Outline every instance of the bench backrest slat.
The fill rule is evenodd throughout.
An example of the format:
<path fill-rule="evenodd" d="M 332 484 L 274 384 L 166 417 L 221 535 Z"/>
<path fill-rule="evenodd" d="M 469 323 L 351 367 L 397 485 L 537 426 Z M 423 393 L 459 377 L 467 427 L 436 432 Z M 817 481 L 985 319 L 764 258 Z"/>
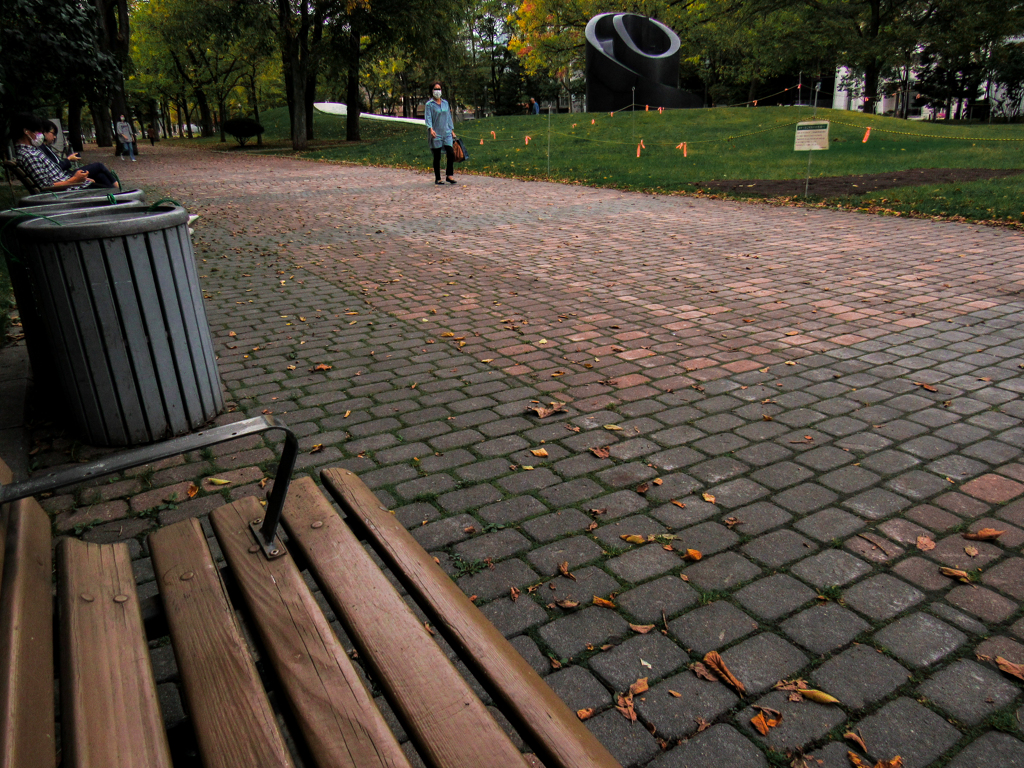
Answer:
<path fill-rule="evenodd" d="M 261 550 L 251 551 L 255 540 L 248 522 L 264 517 L 263 509 L 254 497 L 247 497 L 213 511 L 211 518 L 215 534 L 259 633 L 266 654 L 275 669 L 317 765 L 323 768 L 411 768 L 409 763 L 290 555 L 268 560 Z"/>
<path fill-rule="evenodd" d="M 523 767 L 528 764 L 428 632 L 309 477 L 291 482 L 282 518 L 290 536 L 289 547 L 301 551 L 327 599 L 409 733 L 425 762 L 437 768 Z"/>
<path fill-rule="evenodd" d="M 61 638 L 62 765 L 77 767 L 171 768 L 172 762 L 141 617 L 129 549 L 125 543 L 100 545 L 65 537 L 58 547 L 58 586 Z"/>
<path fill-rule="evenodd" d="M 4 768 L 52 768 L 56 762 L 54 703 L 52 571 L 50 519 L 35 500 L 30 498 L 1 506 L 4 534 L 3 576 L 0 588 L 0 765 Z"/>
<path fill-rule="evenodd" d="M 151 553 L 181 679 L 204 765 L 208 768 L 235 768 L 253 766 L 292 767 L 292 761 L 211 555 L 198 520 L 193 518 L 159 530 L 149 537 Z"/>
<path fill-rule="evenodd" d="M 350 471 L 330 468 L 322 473 L 323 482 L 348 515 L 346 522 L 369 541 L 493 697 L 547 768 L 621 768 L 617 761 L 515 649 L 414 539 L 395 517 L 382 506 L 369 488 Z"/>

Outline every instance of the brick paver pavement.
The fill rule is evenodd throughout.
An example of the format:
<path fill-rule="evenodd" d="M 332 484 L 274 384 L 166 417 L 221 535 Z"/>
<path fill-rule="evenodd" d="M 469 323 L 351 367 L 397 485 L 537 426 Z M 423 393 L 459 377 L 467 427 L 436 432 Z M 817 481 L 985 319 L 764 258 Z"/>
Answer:
<path fill-rule="evenodd" d="M 471 177 L 456 187 L 434 188 L 427 173 L 159 148 L 131 168 L 133 179 L 203 215 L 194 238 L 232 419 L 272 411 L 301 436 L 300 473 L 340 465 L 358 472 L 573 708 L 597 710 L 588 723 L 625 766 L 785 766 L 805 753 L 829 768 L 847 764 L 845 731 L 860 731 L 872 761 L 901 755 L 905 766 L 1023 765 L 1021 682 L 998 671 L 995 656 L 1024 664 L 1024 423 L 1023 238 L 1016 232 L 970 226 Z M 274 464 L 274 446 L 255 439 L 138 471 L 107 484 L 46 500 L 58 530 L 97 540 L 132 539 L 143 595 L 155 592 L 144 532 L 253 492 Z M 714 649 L 747 688 L 744 697 L 687 669 Z M 170 649 L 154 649 L 168 721 L 182 721 Z M 838 697 L 840 706 L 797 701 L 772 686 L 795 677 Z M 632 724 L 613 708 L 615 697 L 641 676 L 650 681 Z M 90 452 L 40 432 L 41 465 Z M 782 711 L 782 722 L 763 737 L 751 726 L 755 705 Z M 1005 531 L 996 541 L 966 541 L 960 534 L 987 527 Z M 565 411 L 540 419 L 528 407 L 565 402 Z M 940 575 L 940 565 L 968 570 L 970 585 Z M 591 605 L 594 595 L 614 599 L 616 610 Z M 199 481 L 214 474 L 232 481 L 226 488 Z M 183 501 L 192 481 L 201 487 L 195 499 Z M 702 552 L 699 562 L 680 557 L 689 548 Z"/>

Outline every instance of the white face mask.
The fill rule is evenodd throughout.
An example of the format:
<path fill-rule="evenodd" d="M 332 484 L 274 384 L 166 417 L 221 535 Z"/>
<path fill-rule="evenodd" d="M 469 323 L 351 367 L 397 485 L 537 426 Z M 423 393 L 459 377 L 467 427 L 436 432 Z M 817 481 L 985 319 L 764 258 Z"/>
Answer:
<path fill-rule="evenodd" d="M 32 146 L 37 148 L 42 146 L 44 142 L 44 135 L 40 133 L 39 134 L 35 134 L 31 141 Z"/>
<path fill-rule="evenodd" d="M 436 89 L 432 91 L 432 94 L 434 98 L 440 98 L 442 93 L 441 89 Z"/>

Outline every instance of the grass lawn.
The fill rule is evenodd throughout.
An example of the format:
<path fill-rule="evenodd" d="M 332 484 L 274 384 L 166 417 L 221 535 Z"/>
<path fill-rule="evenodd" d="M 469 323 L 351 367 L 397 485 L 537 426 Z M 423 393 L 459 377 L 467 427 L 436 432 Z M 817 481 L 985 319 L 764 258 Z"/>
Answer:
<path fill-rule="evenodd" d="M 563 114 L 548 117 L 518 116 L 466 121 L 456 128 L 472 158 L 458 171 L 525 179 L 539 179 L 660 193 L 693 193 L 697 182 L 726 179 L 801 179 L 807 172 L 808 153 L 793 151 L 795 123 L 812 118 L 811 108 L 771 107 L 656 112 Z M 863 115 L 855 112 L 818 109 L 817 118 L 831 120 L 829 150 L 813 153 L 811 177 L 836 177 L 921 168 L 1024 169 L 1024 125 L 951 125 Z M 1024 176 L 999 179 L 891 189 L 865 195 L 808 199 L 806 203 L 888 213 L 1022 224 Z M 363 143 L 333 143 L 344 137 L 344 118 L 317 113 L 315 125 L 318 138 L 329 140 L 302 154 L 309 159 L 427 169 L 430 158 L 423 128 L 364 120 L 361 124 Z M 272 151 L 290 152 L 285 109 L 267 111 L 265 141 Z M 715 196 L 758 197 L 752 193 L 727 192 Z M 772 201 L 789 204 L 805 202 L 791 197 Z M 868 126 L 872 129 L 867 143 L 862 140 Z M 550 174 L 547 166 L 550 137 Z"/>

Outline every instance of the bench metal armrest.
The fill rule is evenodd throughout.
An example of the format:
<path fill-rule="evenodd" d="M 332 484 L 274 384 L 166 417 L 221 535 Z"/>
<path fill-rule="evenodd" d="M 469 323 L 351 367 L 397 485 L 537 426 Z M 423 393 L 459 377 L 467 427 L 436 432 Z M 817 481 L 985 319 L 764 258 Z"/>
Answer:
<path fill-rule="evenodd" d="M 0 486 L 0 504 L 74 485 L 108 474 L 117 473 L 138 466 L 243 437 L 278 429 L 285 433 L 285 440 L 273 487 L 267 501 L 266 514 L 258 528 L 253 527 L 259 543 L 268 557 L 275 557 L 285 553 L 283 547 L 276 543 L 276 534 L 298 449 L 297 439 L 289 427 L 270 416 L 261 416 L 217 427 L 112 455 L 96 461 L 50 472 L 20 483 Z"/>

